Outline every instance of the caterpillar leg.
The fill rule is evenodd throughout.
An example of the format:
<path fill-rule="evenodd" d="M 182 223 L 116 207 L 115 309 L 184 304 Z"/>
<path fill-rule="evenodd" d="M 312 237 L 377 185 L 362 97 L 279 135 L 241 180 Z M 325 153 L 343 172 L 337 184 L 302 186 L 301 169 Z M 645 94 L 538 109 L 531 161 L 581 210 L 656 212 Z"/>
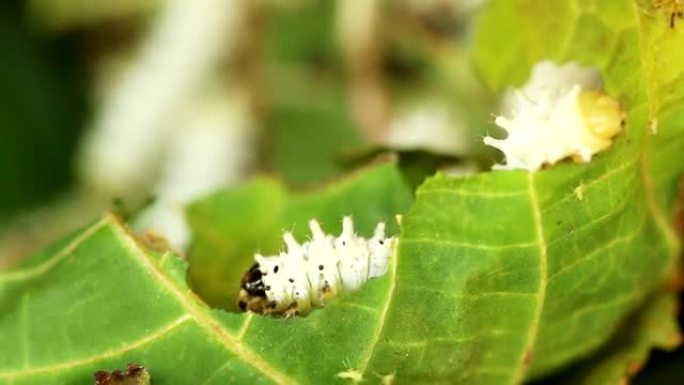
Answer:
<path fill-rule="evenodd" d="M 283 314 L 284 318 L 290 318 L 298 316 L 300 312 L 299 306 L 297 302 L 293 302 L 282 314 Z"/>

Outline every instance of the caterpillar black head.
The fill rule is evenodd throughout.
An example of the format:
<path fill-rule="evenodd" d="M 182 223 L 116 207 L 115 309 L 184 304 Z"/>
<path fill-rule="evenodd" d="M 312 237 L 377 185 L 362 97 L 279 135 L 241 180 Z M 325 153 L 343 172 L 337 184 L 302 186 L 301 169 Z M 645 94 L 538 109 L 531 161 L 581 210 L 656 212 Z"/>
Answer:
<path fill-rule="evenodd" d="M 250 311 L 258 313 L 264 313 L 268 307 L 268 301 L 265 290 L 265 287 L 262 279 L 263 275 L 259 268 L 260 267 L 258 263 L 254 263 L 243 276 L 241 282 L 241 287 L 238 301 L 238 305 L 242 311 Z"/>

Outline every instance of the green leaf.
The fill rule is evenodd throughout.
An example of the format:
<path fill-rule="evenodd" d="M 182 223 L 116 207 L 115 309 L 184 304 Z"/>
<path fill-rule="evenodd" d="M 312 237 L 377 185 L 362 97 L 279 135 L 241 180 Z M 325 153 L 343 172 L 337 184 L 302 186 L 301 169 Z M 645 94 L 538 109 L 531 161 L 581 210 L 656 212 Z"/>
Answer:
<path fill-rule="evenodd" d="M 256 383 L 301 384 L 344 383 L 345 371 L 367 364 L 379 339 L 394 283 L 394 273 L 370 281 L 359 291 L 332 301 L 325 309 L 315 311 L 305 318 L 279 319 L 248 314 L 238 314 L 209 308 L 186 286 L 185 263 L 168 253 L 160 255 L 146 250 L 113 217 L 107 217 L 62 245 L 58 252 L 38 254 L 25 268 L 0 275 L 0 363 L 0 384 L 86 383 L 96 369 L 124 367 L 130 361 L 146 367 L 155 384 L 195 384 Z M 282 192 L 286 205 L 270 213 L 278 223 L 281 215 L 297 222 L 296 235 L 305 233 L 304 226 L 314 211 L 329 232 L 339 231 L 340 214 L 353 213 L 360 233 L 367 234 L 378 219 L 390 219 L 394 213 L 406 209 L 411 198 L 394 166 L 390 163 L 362 171 L 317 193 L 289 194 Z M 242 232 L 261 220 L 269 224 L 269 206 L 263 210 L 259 203 L 268 203 L 274 184 L 264 183 L 261 196 L 248 188 L 247 196 L 224 215 L 251 211 L 256 218 L 242 217 L 249 223 L 232 223 Z M 199 203 L 197 210 L 210 203 L 227 204 L 230 193 L 223 193 Z M 263 233 L 267 242 L 274 243 L 279 234 Z M 237 231 L 219 235 L 229 240 Z M 252 253 L 240 256 L 249 263 Z"/>
<path fill-rule="evenodd" d="M 659 299 L 681 248 L 671 226 L 671 210 L 677 179 L 684 169 L 679 158 L 684 149 L 681 52 L 683 34 L 668 27 L 668 15 L 645 2 L 494 0 L 480 20 L 476 55 L 488 84 L 499 88 L 523 81 L 533 62 L 546 57 L 595 65 L 602 69 L 608 93 L 620 99 L 627 112 L 627 126 L 611 148 L 587 165 L 564 164 L 533 174 L 520 171 L 486 173 L 461 179 L 435 176 L 418 189 L 415 205 L 403 219 L 401 235 L 387 275 L 303 318 L 277 319 L 208 308 L 186 285 L 185 264 L 170 254 L 160 255 L 141 248 L 120 223 L 109 217 L 70 240 L 60 251 L 40 253 L 24 268 L 0 276 L 0 384 L 84 383 L 100 368 L 116 368 L 133 361 L 146 367 L 155 384 L 236 383 L 319 384 L 359 382 L 405 384 L 413 383 L 515 384 L 560 370 L 591 356 L 601 361 L 584 372 L 570 373 L 585 382 L 610 382 L 627 363 L 642 360 L 646 349 L 670 343 L 644 327 L 651 324 L 668 336 L 673 320 L 662 304 L 673 300 L 669 292 Z M 190 209 L 190 218 L 197 235 L 192 266 L 213 266 L 190 276 L 194 287 L 216 303 L 228 307 L 229 287 L 249 263 L 255 247 L 271 253 L 278 247 L 281 230 L 292 229 L 299 238 L 306 234 L 305 221 L 315 215 L 329 232 L 339 231 L 340 215 L 353 213 L 361 233 L 367 234 L 376 221 L 404 211 L 411 197 L 392 165 L 381 165 L 314 193 L 292 194 L 269 180 L 207 198 Z"/>
<path fill-rule="evenodd" d="M 248 383 L 257 377 L 281 379 L 281 375 L 265 364 L 238 341 L 234 330 L 220 323 L 213 312 L 193 296 L 184 282 L 184 264 L 169 253 L 160 257 L 143 250 L 115 219 L 108 217 L 91 227 L 58 252 L 46 258 L 39 264 L 0 275 L 0 312 L 4 315 L 0 319 L 0 383 L 9 384 L 87 383 L 95 371 L 105 367 L 123 367 L 128 362 L 139 362 L 145 366 L 156 383 L 196 383 L 196 379 L 222 367 L 227 360 L 237 360 L 216 373 L 218 379 L 235 370 L 234 378 Z M 194 364 L 181 368 L 178 364 L 184 360 L 193 360 Z"/>
<path fill-rule="evenodd" d="M 329 233 L 340 233 L 342 216 L 353 215 L 355 226 L 361 234 L 370 235 L 378 222 L 383 221 L 387 223 L 390 234 L 398 233 L 394 216 L 406 212 L 411 204 L 412 196 L 393 161 L 365 169 L 327 186 L 308 191 L 291 193 L 280 183 L 270 179 L 260 179 L 239 188 L 215 193 L 191 205 L 188 209 L 188 219 L 194 235 L 194 240 L 190 254 L 189 280 L 194 290 L 212 306 L 236 310 L 236 297 L 239 290 L 241 277 L 254 262 L 253 255 L 258 250 L 265 254 L 275 253 L 282 248 L 282 231 L 291 231 L 298 239 L 303 240 L 309 237 L 308 220 L 315 218 L 320 222 L 324 230 Z"/>
<path fill-rule="evenodd" d="M 65 38 L 49 40 L 36 34 L 34 30 L 22 23 L 25 15 L 22 11 L 24 3 L 3 2 L 0 6 L 0 48 L 3 58 L 0 62 L 0 151 L 0 180 L 6 181 L 0 191 L 0 225 L 5 225 L 23 210 L 40 205 L 54 198 L 73 182 L 71 172 L 71 159 L 88 114 L 86 99 L 85 66 L 76 58 L 73 42 Z"/>
<path fill-rule="evenodd" d="M 298 4 L 292 4 L 272 10 L 270 21 L 272 32 L 267 35 L 265 43 L 266 65 L 264 74 L 266 84 L 265 95 L 270 105 L 267 126 L 271 128 L 266 138 L 268 152 L 266 161 L 268 169 L 276 172 L 290 184 L 301 186 L 342 175 L 346 170 L 343 160 L 345 153 L 360 148 L 363 144 L 349 110 L 346 80 L 334 32 L 335 14 L 335 3 L 327 1 L 314 1 Z"/>
<path fill-rule="evenodd" d="M 546 2 L 501 0 L 492 2 L 479 21 L 475 55 L 489 84 L 499 88 L 525 79 L 531 64 L 546 57 L 561 62 L 574 60 L 601 68 L 608 93 L 618 98 L 627 110 L 626 128 L 611 148 L 587 165 L 564 164 L 533 174 L 518 171 L 487 173 L 461 180 L 438 176 L 421 187 L 411 213 L 405 217 L 398 253 L 396 296 L 385 323 L 394 326 L 402 319 L 402 330 L 385 329 L 382 339 L 390 341 L 370 363 L 375 372 L 393 371 L 398 365 L 386 357 L 401 356 L 399 376 L 470 384 L 513 383 L 547 374 L 599 350 L 654 290 L 659 290 L 671 272 L 681 246 L 672 229 L 671 212 L 677 178 L 684 168 L 679 158 L 684 148 L 682 120 L 682 69 L 677 59 L 684 40 L 650 4 L 621 1 Z M 421 330 L 428 318 L 430 334 Z M 658 121 L 657 135 L 651 132 Z"/>

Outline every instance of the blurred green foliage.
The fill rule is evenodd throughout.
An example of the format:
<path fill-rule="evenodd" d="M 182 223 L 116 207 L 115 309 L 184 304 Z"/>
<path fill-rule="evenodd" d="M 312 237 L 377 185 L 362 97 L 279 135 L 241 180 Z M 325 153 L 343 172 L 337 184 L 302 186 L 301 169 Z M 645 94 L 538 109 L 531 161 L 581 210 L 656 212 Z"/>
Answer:
<path fill-rule="evenodd" d="M 76 36 L 67 36 L 56 39 L 36 35 L 24 21 L 22 2 L 12 2 L 0 3 L 0 51 L 2 55 L 0 62 L 0 182 L 0 223 L 25 209 L 52 197 L 72 183 L 71 157 L 82 129 L 87 110 L 84 72 L 76 53 Z"/>
<path fill-rule="evenodd" d="M 265 55 L 267 100 L 272 104 L 269 118 L 266 124 L 274 135 L 269 141 L 273 152 L 270 156 L 270 168 L 282 175 L 285 180 L 294 185 L 304 185 L 339 175 L 345 171 L 341 157 L 345 151 L 359 147 L 361 142 L 348 110 L 347 92 L 343 67 L 334 32 L 334 2 L 325 1 L 286 9 L 273 10 L 267 30 Z"/>

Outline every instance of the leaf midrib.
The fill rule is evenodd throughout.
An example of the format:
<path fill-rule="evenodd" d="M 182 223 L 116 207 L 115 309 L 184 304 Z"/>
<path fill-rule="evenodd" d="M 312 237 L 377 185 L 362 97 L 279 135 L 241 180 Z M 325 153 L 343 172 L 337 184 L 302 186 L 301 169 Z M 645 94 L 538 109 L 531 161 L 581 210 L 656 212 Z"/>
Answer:
<path fill-rule="evenodd" d="M 247 364 L 253 367 L 274 383 L 285 385 L 294 385 L 298 383 L 278 370 L 269 365 L 263 358 L 252 351 L 242 343 L 239 339 L 227 332 L 224 326 L 207 314 L 206 309 L 201 308 L 198 301 L 193 298 L 190 289 L 185 293 L 164 274 L 161 269 L 161 261 L 166 260 L 167 254 L 160 259 L 160 265 L 155 264 L 148 254 L 114 217 L 110 214 L 86 230 L 82 234 L 53 256 L 37 266 L 0 275 L 0 283 L 8 281 L 26 280 L 48 272 L 62 261 L 100 229 L 107 225 L 111 227 L 124 244 L 151 275 L 154 279 L 172 295 L 184 309 L 186 314 L 173 321 L 160 329 L 158 333 L 127 344 L 114 351 L 48 366 L 14 371 L 0 372 L 0 378 L 9 378 L 66 369 L 92 363 L 124 353 L 144 344 L 149 343 L 161 337 L 191 319 L 219 342 L 228 350 Z"/>
<path fill-rule="evenodd" d="M 534 184 L 534 173 L 528 173 L 528 179 L 529 195 L 533 210 L 535 225 L 540 251 L 540 285 L 538 293 L 539 300 L 535 310 L 527 345 L 520 360 L 520 366 L 512 384 L 517 384 L 521 382 L 529 365 L 523 364 L 523 359 L 534 346 L 538 331 L 545 300 L 547 281 L 547 269 L 548 257 L 546 253 L 546 242 L 543 235 L 543 224 L 541 220 L 541 213 Z M 672 253 L 669 260 L 674 262 L 677 258 L 679 247 L 679 239 L 655 200 L 655 189 L 653 181 L 648 172 L 649 156 L 648 152 L 650 139 L 649 128 L 646 126 L 642 144 L 637 162 L 648 210 L 662 233 Z M 634 14 L 639 44 L 639 61 L 644 79 L 648 74 L 644 48 L 643 27 L 639 15 L 638 4 L 634 0 Z M 655 92 L 648 81 L 645 81 L 645 86 L 648 115 L 649 120 L 654 118 L 653 96 Z M 608 174 L 620 168 L 625 167 L 624 164 L 615 169 L 611 170 Z"/>
<path fill-rule="evenodd" d="M 298 383 L 272 366 L 260 356 L 247 347 L 237 338 L 228 332 L 223 325 L 218 322 L 212 317 L 206 314 L 206 310 L 197 305 L 196 300 L 190 297 L 191 291 L 184 293 L 168 278 L 152 260 L 145 251 L 141 249 L 136 240 L 131 237 L 115 219 L 110 219 L 117 234 L 125 243 L 132 252 L 143 264 L 151 274 L 153 278 L 163 286 L 172 295 L 177 299 L 179 303 L 195 322 L 199 326 L 212 336 L 226 348 L 247 364 L 253 367 L 276 384 L 291 385 Z"/>
<path fill-rule="evenodd" d="M 49 271 L 65 258 L 69 256 L 79 246 L 92 235 L 107 224 L 110 222 L 105 218 L 92 225 L 86 229 L 78 236 L 62 249 L 49 258 L 34 266 L 29 267 L 8 272 L 0 275 L 0 284 L 8 282 L 19 281 L 24 281 L 46 273 Z"/>
<path fill-rule="evenodd" d="M 547 245 L 543 231 L 543 225 L 539 200 L 534 182 L 535 176 L 535 172 L 528 172 L 527 177 L 528 196 L 531 208 L 535 231 L 536 241 L 539 252 L 539 284 L 536 295 L 537 300 L 528 334 L 527 342 L 518 359 L 519 364 L 518 369 L 512 379 L 512 384 L 516 384 L 521 383 L 526 373 L 529 363 L 524 362 L 526 356 L 533 353 L 533 349 L 535 345 L 538 334 L 541 317 L 545 303 L 546 290 L 548 281 L 548 262 Z"/>
<path fill-rule="evenodd" d="M 390 281 L 387 292 L 387 298 L 380 313 L 377 325 L 366 353 L 365 357 L 364 357 L 359 371 L 362 375 L 366 373 L 369 364 L 373 356 L 383 330 L 395 291 L 397 270 L 397 256 L 399 248 L 399 239 L 397 239 L 389 262 L 390 270 L 389 279 Z"/>

